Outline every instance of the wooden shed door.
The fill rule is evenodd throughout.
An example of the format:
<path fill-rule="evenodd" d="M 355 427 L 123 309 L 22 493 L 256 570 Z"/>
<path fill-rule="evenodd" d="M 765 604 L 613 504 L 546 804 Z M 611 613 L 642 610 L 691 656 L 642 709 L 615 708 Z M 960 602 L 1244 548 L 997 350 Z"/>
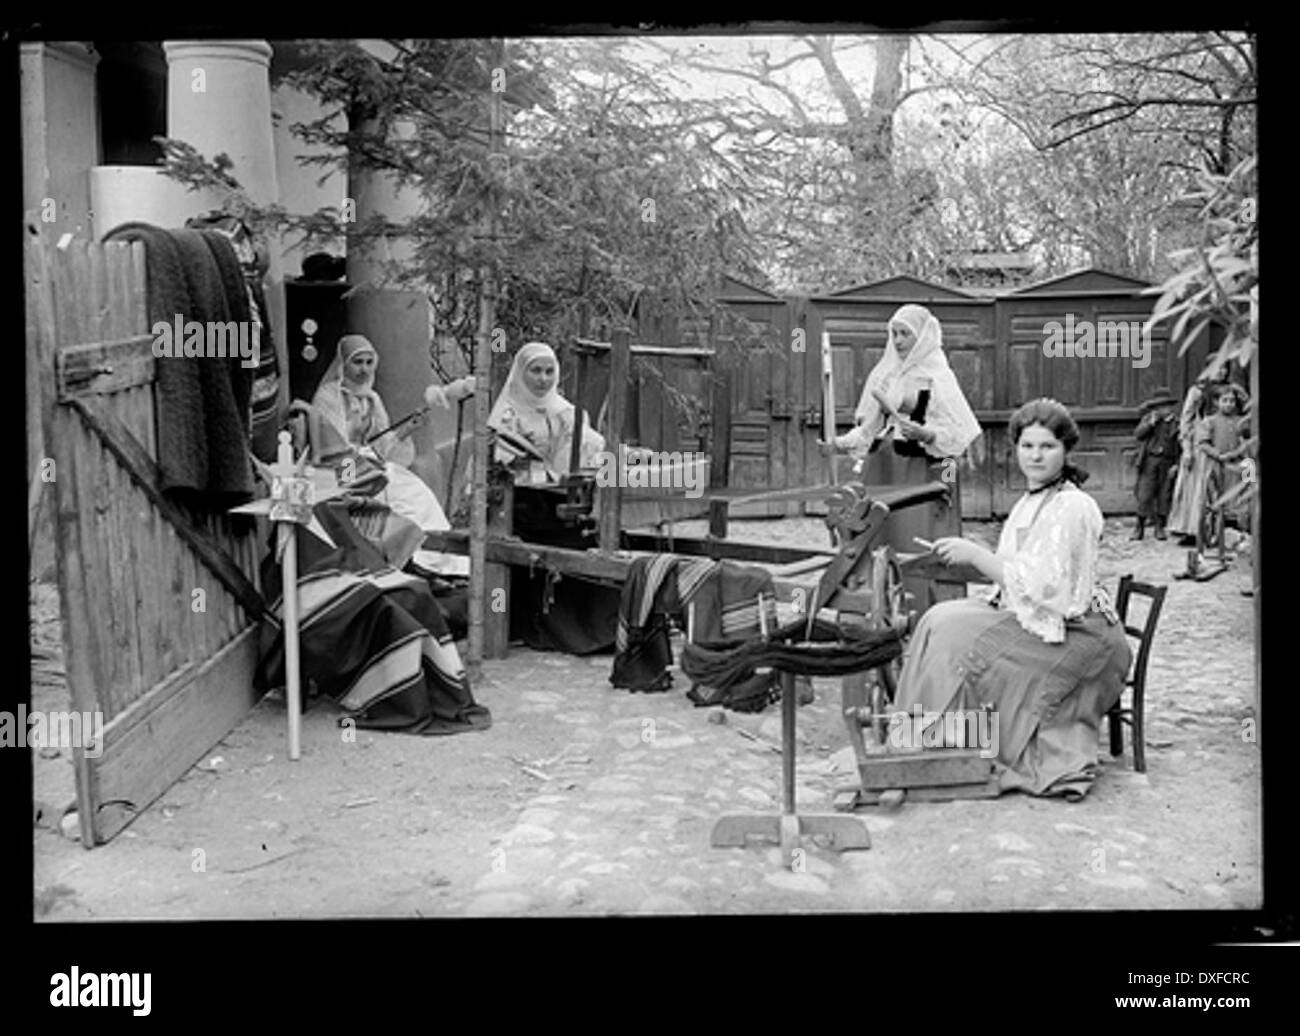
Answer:
<path fill-rule="evenodd" d="M 32 235 L 26 249 L 27 327 L 40 375 L 44 441 L 54 467 L 53 493 L 60 606 L 71 711 L 102 716 L 102 742 L 72 746 L 81 837 L 87 847 L 108 841 L 161 794 L 240 721 L 257 699 L 251 683 L 256 651 L 256 616 L 263 606 L 256 586 L 259 544 L 266 540 L 246 519 L 240 526 L 226 516 L 187 514 L 158 491 L 154 405 L 155 364 L 155 360 L 147 327 L 143 245 L 73 243 L 54 249 Z"/>

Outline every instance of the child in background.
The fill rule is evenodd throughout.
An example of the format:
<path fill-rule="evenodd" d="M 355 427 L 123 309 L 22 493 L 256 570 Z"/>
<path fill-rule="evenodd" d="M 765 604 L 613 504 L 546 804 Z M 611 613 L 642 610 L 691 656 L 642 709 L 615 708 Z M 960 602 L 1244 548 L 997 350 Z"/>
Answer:
<path fill-rule="evenodd" d="M 1143 414 L 1134 433 L 1139 445 L 1136 460 L 1138 473 L 1135 491 L 1138 506 L 1136 527 L 1131 539 L 1143 539 L 1145 525 L 1153 524 L 1155 539 L 1167 539 L 1165 527 L 1169 516 L 1181 447 L 1179 440 L 1179 419 L 1174 410 L 1178 402 L 1167 387 L 1161 387 L 1141 407 Z"/>

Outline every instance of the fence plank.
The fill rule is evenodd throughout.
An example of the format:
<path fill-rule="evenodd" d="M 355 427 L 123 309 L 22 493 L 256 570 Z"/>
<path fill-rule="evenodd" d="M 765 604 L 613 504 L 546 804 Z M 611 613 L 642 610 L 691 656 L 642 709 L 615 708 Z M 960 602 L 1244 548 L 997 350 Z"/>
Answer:
<path fill-rule="evenodd" d="M 96 711 L 89 634 L 90 627 L 82 566 L 75 450 L 78 418 L 54 404 L 54 364 L 59 328 L 54 297 L 60 278 L 40 239 L 34 236 L 27 239 L 26 297 L 27 333 L 32 336 L 32 351 L 38 362 L 42 430 L 46 451 L 55 462 L 55 481 L 51 487 L 57 551 L 64 659 L 73 709 L 80 711 Z M 94 844 L 93 815 L 90 763 L 83 748 L 73 748 L 81 839 L 87 847 Z"/>
<path fill-rule="evenodd" d="M 253 614 L 260 616 L 265 610 L 264 603 L 239 567 L 192 523 L 184 512 L 162 493 L 157 465 L 100 399 L 78 397 L 71 402 L 95 431 L 131 477 L 160 511 L 174 526 L 180 536 L 204 562 L 238 597 L 241 603 Z"/>
<path fill-rule="evenodd" d="M 256 704 L 258 697 L 249 679 L 256 661 L 257 628 L 250 627 L 200 665 L 186 668 L 176 679 L 156 688 L 139 706 L 105 729 L 105 746 L 99 778 L 105 808 L 98 817 L 100 842 L 108 840 L 169 788 L 182 775 Z"/>
<path fill-rule="evenodd" d="M 65 401 L 75 394 L 116 394 L 137 386 L 152 384 L 156 375 L 156 360 L 152 353 L 152 336 L 136 335 L 114 339 L 110 332 L 94 341 L 79 345 L 62 347 L 57 358 L 59 401 Z"/>

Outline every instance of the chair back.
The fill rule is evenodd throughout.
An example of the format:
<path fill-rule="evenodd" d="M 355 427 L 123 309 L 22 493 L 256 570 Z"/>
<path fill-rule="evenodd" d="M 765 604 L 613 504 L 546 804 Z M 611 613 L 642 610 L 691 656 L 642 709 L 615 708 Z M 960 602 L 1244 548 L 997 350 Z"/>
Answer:
<path fill-rule="evenodd" d="M 1121 578 L 1115 601 L 1116 611 L 1126 634 L 1139 640 L 1139 647 L 1133 671 L 1134 675 L 1145 673 L 1147 663 L 1157 625 L 1167 591 L 1167 587 L 1137 580 L 1129 573 Z M 1129 623 L 1128 614 L 1130 600 L 1134 595 L 1148 598 L 1148 607 L 1143 624 L 1140 628 Z"/>

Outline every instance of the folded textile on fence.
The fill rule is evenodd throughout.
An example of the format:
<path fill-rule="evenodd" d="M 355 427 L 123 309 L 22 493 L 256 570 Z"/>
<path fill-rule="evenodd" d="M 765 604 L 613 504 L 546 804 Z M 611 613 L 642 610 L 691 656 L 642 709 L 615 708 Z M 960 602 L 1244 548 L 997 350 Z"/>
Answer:
<path fill-rule="evenodd" d="M 637 691 L 664 691 L 672 685 L 666 669 L 673 662 L 669 634 L 672 620 L 684 627 L 688 606 L 694 604 L 693 636 L 698 640 L 716 640 L 758 635 L 761 629 L 758 602 L 762 594 L 769 629 L 778 625 L 772 576 L 766 569 L 703 558 L 662 554 L 647 558 L 637 558 L 630 567 L 621 596 L 615 655 L 610 681 L 616 687 Z"/>
<path fill-rule="evenodd" d="M 346 504 L 329 500 L 315 507 L 314 514 L 335 545 L 331 546 L 304 529 L 296 536 L 299 568 L 299 638 L 302 676 L 314 680 L 318 689 L 338 702 L 360 728 L 396 730 L 421 735 L 451 734 L 490 727 L 489 710 L 476 703 L 443 614 L 428 583 L 423 578 L 396 570 L 361 534 L 348 517 Z M 284 653 L 281 621 L 282 591 L 280 568 L 271 550 L 262 565 L 262 591 L 271 604 L 271 617 L 262 623 L 255 686 L 265 691 L 284 682 Z"/>
<path fill-rule="evenodd" d="M 172 342 L 176 355 L 158 358 L 156 385 L 156 442 L 163 489 L 209 509 L 223 510 L 251 498 L 254 478 L 249 461 L 250 399 L 254 372 L 238 357 L 185 356 L 181 342 Z M 146 255 L 147 315 L 151 329 L 160 322 L 171 329 L 195 320 L 206 329 L 210 323 L 248 325 L 250 321 L 248 295 L 239 262 L 228 239 L 215 231 L 167 230 L 145 223 L 126 223 L 114 229 L 104 240 L 144 242 Z"/>

